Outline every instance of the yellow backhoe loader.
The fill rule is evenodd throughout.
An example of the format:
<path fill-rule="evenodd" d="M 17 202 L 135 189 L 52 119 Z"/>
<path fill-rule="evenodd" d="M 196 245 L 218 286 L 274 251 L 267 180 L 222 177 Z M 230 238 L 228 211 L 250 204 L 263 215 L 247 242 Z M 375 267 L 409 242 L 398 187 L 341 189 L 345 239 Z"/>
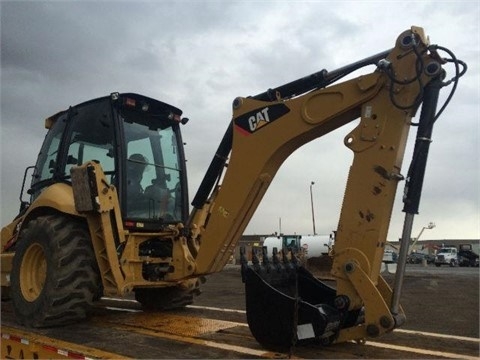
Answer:
<path fill-rule="evenodd" d="M 189 213 L 185 158 L 180 128 L 188 122 L 179 108 L 135 93 L 116 93 L 73 106 L 46 119 L 47 133 L 35 166 L 25 172 L 33 177 L 28 192 L 31 201 L 21 201 L 19 216 L 1 230 L 1 275 L 2 297 L 11 299 L 18 322 L 29 327 L 55 326 L 75 322 L 87 316 L 90 306 L 103 296 L 123 296 L 132 292 L 145 309 L 160 310 L 182 307 L 192 302 L 205 276 L 223 269 L 281 164 L 299 147 L 359 118 L 358 126 L 345 136 L 344 144 L 354 155 L 348 178 L 333 249 L 331 274 L 336 281 L 335 287 L 328 286 L 314 277 L 297 262 L 294 254 L 276 252 L 265 254 L 260 262 L 254 253 L 251 264 L 243 255 L 241 274 L 245 284 L 248 323 L 254 337 L 266 347 L 285 347 L 311 341 L 327 344 L 375 337 L 401 326 L 406 318 L 399 303 L 406 253 L 401 251 L 393 290 L 379 274 L 398 182 L 406 179 L 404 239 L 409 240 L 414 216 L 418 211 L 426 161 L 434 123 L 443 109 L 436 111 L 440 89 L 452 84 L 452 95 L 459 79 L 466 72 L 466 65 L 447 49 L 430 43 L 422 28 L 413 27 L 399 35 L 393 48 L 333 71 L 323 70 L 254 96 L 236 98 L 233 102 L 233 117 L 192 202 L 193 210 Z M 418 129 L 411 167 L 405 175 L 401 170 L 408 135 L 412 126 Z M 346 80 L 339 80 L 366 66 L 374 66 L 373 72 Z M 445 68 L 449 63 L 455 70 L 448 82 Z M 420 118 L 417 123 L 411 120 L 422 104 Z"/>

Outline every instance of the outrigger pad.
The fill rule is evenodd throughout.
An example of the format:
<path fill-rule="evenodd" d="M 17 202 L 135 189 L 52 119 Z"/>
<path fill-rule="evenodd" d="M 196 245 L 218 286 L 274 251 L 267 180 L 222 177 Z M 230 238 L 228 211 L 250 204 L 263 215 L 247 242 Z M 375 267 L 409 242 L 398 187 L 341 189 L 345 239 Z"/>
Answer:
<path fill-rule="evenodd" d="M 312 341 L 324 344 L 328 344 L 335 340 L 347 314 L 341 312 L 334 307 L 335 289 L 321 282 L 296 262 L 294 253 L 289 260 L 284 254 L 281 262 L 275 250 L 271 262 L 269 259 L 264 248 L 263 260 L 261 264 L 254 251 L 252 255 L 252 265 L 249 266 L 242 249 L 242 279 L 245 284 L 247 319 L 252 334 L 258 342 L 266 347 L 277 349 L 287 349 L 296 344 Z"/>

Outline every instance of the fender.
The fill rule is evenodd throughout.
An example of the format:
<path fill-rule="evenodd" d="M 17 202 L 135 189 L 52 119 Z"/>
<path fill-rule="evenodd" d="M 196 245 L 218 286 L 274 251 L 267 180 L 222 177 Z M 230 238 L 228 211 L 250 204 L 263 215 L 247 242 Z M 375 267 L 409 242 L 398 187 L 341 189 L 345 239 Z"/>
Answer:
<path fill-rule="evenodd" d="M 0 279 L 2 290 L 7 291 L 6 287 L 10 286 L 10 274 L 14 252 L 7 250 L 18 240 L 18 236 L 25 225 L 32 218 L 41 213 L 49 212 L 53 210 L 66 214 L 78 217 L 86 217 L 75 210 L 72 187 L 64 183 L 58 183 L 52 185 L 45 189 L 33 203 L 29 207 L 23 215 L 18 217 L 8 225 L 2 228 L 1 233 L 1 243 L 2 247 L 1 264 L 1 274 Z"/>
<path fill-rule="evenodd" d="M 73 191 L 70 185 L 63 183 L 58 183 L 47 187 L 27 209 L 24 214 L 18 217 L 11 223 L 3 228 L 2 227 L 1 236 L 2 252 L 8 245 L 8 243 L 17 241 L 17 237 L 20 232 L 29 219 L 35 216 L 39 213 L 45 213 L 53 210 L 61 213 L 68 214 L 73 216 L 85 218 L 85 216 L 76 211 L 74 203 Z"/>
<path fill-rule="evenodd" d="M 24 219 L 29 218 L 31 213 L 38 211 L 41 208 L 50 208 L 62 213 L 69 214 L 74 216 L 85 217 L 85 216 L 76 211 L 72 187 L 70 185 L 63 183 L 58 183 L 47 187 L 29 207 L 24 215 Z"/>

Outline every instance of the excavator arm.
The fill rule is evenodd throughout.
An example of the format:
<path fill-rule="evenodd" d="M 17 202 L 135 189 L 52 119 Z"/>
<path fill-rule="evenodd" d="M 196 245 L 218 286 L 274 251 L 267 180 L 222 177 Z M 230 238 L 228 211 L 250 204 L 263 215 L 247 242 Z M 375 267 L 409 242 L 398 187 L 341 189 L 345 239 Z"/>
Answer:
<path fill-rule="evenodd" d="M 240 237 L 280 166 L 288 156 L 304 144 L 329 132 L 359 117 L 361 110 L 361 105 L 374 97 L 381 87 L 381 79 L 379 74 L 372 74 L 359 80 L 355 79 L 329 88 L 312 92 L 307 95 L 286 101 L 281 100 L 271 102 L 261 101 L 251 98 L 236 98 L 234 105 L 233 135 L 232 150 L 224 179 L 206 204 L 210 216 L 202 226 L 204 230 L 200 232 L 202 241 L 197 259 L 197 269 L 201 272 L 207 269 L 218 271 L 223 268 L 236 244 L 236 240 Z M 205 255 L 212 253 L 219 254 L 214 258 Z M 223 239 L 218 242 L 212 239 Z"/>
<path fill-rule="evenodd" d="M 365 233 L 371 233 L 372 238 L 385 238 L 397 183 L 402 179 L 400 169 L 411 120 L 420 103 L 421 88 L 440 72 L 441 67 L 436 56 L 427 52 L 428 43 L 421 29 L 415 28 L 400 35 L 394 49 L 359 62 L 363 64 L 382 63 L 373 73 L 328 86 L 330 80 L 343 76 L 358 67 L 358 63 L 335 72 L 331 75 L 324 71 L 298 81 L 300 84 L 291 85 L 288 92 L 282 93 L 283 87 L 252 97 L 235 99 L 233 106 L 233 118 L 212 164 L 217 163 L 215 171 L 209 170 L 193 202 L 194 208 L 189 223 L 198 253 L 196 257 L 196 273 L 208 273 L 222 270 L 277 171 L 286 158 L 303 145 L 359 118 L 361 123 L 345 139 L 345 145 L 355 153 L 345 194 L 336 242 L 336 253 L 342 246 L 344 236 L 350 239 L 346 247 L 350 248 L 352 243 L 372 263 L 372 269 L 378 268 L 382 258 L 381 249 L 377 249 L 377 241 L 364 241 Z M 204 182 L 213 182 L 215 186 L 209 198 L 205 198 Z M 429 75 L 424 71 L 419 73 L 418 64 L 421 60 L 424 68 L 436 68 L 436 72 Z M 391 77 L 411 80 L 405 84 L 395 82 Z M 412 42 L 414 38 L 418 39 L 417 52 L 412 51 Z M 359 229 L 359 213 L 363 227 Z M 267 96 L 273 96 L 273 100 L 267 100 Z"/>
<path fill-rule="evenodd" d="M 220 271 L 229 259 L 239 239 L 282 163 L 299 147 L 359 118 L 359 125 L 345 137 L 344 144 L 354 155 L 348 178 L 333 251 L 332 274 L 336 280 L 336 289 L 326 286 L 295 263 L 294 258 L 274 253 L 271 261 L 265 253 L 261 264 L 254 256 L 254 264 L 250 267 L 244 258 L 243 271 L 247 300 L 247 317 L 253 334 L 259 342 L 266 345 L 285 346 L 294 341 L 316 339 L 326 343 L 366 339 L 389 331 L 403 322 L 404 316 L 400 306 L 391 306 L 395 296 L 380 274 L 381 263 L 398 182 L 404 179 L 401 168 L 412 118 L 418 109 L 429 86 L 434 83 L 441 88 L 445 73 L 442 67 L 444 62 L 430 44 L 421 27 L 413 27 L 399 35 L 394 48 L 330 73 L 325 70 L 253 97 L 237 97 L 233 103 L 233 118 L 193 202 L 194 207 L 188 225 L 192 231 L 189 246 L 196 260 L 195 275 Z M 373 64 L 377 67 L 372 73 L 341 82 L 336 81 L 361 67 Z"/>

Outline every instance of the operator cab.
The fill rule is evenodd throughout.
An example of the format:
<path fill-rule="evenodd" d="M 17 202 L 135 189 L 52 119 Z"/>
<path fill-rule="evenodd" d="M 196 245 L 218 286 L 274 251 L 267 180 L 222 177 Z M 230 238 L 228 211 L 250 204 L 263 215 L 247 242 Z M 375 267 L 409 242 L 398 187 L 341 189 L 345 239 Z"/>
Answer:
<path fill-rule="evenodd" d="M 47 119 L 45 126 L 49 129 L 35 165 L 30 191 L 32 202 L 46 187 L 59 182 L 70 183 L 70 168 L 92 160 L 99 162 L 110 183 L 116 186 L 124 218 L 124 227 L 137 230 L 157 230 L 166 224 L 186 221 L 188 214 L 188 194 L 184 152 L 179 124 L 184 124 L 189 119 L 181 119 L 182 110 L 165 103 L 141 95 L 130 93 L 124 94 L 114 93 L 109 96 L 93 100 L 74 106 Z"/>
<path fill-rule="evenodd" d="M 301 245 L 301 236 L 295 235 L 291 236 L 287 235 L 282 237 L 282 248 L 297 253 L 300 251 Z"/>

